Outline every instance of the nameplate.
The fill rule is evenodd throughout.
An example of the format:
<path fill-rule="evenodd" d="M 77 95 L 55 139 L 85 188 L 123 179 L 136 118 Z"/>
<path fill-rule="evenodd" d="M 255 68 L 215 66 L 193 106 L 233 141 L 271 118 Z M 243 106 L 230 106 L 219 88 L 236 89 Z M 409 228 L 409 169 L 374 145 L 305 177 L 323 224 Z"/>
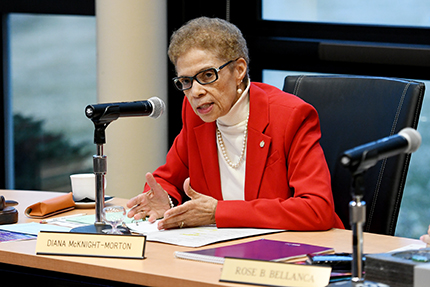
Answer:
<path fill-rule="evenodd" d="M 220 281 L 227 282 L 261 285 L 269 286 L 320 287 L 328 285 L 331 273 L 331 267 L 320 267 L 308 265 L 289 264 L 280 262 L 253 260 L 226 257 L 223 266 Z"/>
<path fill-rule="evenodd" d="M 127 258 L 132 259 L 143 259 L 145 250 L 146 240 L 146 236 L 142 235 L 126 235 L 104 234 L 75 233 L 61 232 L 39 231 L 37 239 L 36 250 L 36 255 L 61 255 L 78 256 L 101 257 Z"/>

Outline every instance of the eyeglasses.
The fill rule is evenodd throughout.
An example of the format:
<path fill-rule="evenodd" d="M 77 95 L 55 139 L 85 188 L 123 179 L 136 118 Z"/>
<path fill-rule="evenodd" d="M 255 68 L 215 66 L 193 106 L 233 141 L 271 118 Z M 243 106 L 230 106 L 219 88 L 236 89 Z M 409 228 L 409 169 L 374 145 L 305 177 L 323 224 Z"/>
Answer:
<path fill-rule="evenodd" d="M 199 84 L 204 85 L 206 85 L 215 82 L 219 77 L 218 75 L 219 71 L 231 63 L 238 60 L 239 58 L 237 59 L 228 61 L 228 62 L 222 65 L 218 68 L 209 68 L 202 71 L 193 76 L 194 77 L 182 76 L 173 78 L 173 81 L 176 88 L 181 91 L 187 90 L 191 88 L 193 83 L 193 80 L 196 80 Z"/>

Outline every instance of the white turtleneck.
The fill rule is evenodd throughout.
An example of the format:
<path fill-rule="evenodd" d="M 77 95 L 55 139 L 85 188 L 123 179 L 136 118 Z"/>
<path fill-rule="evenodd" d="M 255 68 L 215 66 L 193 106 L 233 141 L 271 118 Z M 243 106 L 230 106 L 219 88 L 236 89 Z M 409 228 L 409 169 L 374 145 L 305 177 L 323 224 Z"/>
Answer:
<path fill-rule="evenodd" d="M 250 81 L 238 100 L 226 115 L 217 119 L 216 123 L 218 128 L 221 133 L 225 148 L 232 163 L 237 163 L 241 155 L 243 143 L 244 132 L 247 124 L 247 120 L 249 112 L 249 86 Z M 245 169 L 246 165 L 246 153 L 238 168 L 235 169 L 229 166 L 224 158 L 218 140 L 217 142 L 219 167 L 220 169 L 222 194 L 224 200 L 244 200 Z"/>

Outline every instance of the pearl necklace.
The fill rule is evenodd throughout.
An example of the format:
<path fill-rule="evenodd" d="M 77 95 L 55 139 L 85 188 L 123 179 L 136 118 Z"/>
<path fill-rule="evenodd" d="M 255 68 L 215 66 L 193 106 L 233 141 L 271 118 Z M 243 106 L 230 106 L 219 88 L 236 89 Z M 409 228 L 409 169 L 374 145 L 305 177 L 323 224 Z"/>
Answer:
<path fill-rule="evenodd" d="M 218 128 L 216 129 L 217 137 L 218 144 L 221 150 L 223 157 L 228 165 L 234 169 L 237 169 L 240 165 L 244 158 L 245 154 L 247 138 L 248 128 L 248 126 L 249 114 L 246 120 L 246 121 L 243 139 L 241 154 L 239 159 L 237 163 L 233 164 L 231 160 L 227 154 L 226 148 L 220 131 Z"/>

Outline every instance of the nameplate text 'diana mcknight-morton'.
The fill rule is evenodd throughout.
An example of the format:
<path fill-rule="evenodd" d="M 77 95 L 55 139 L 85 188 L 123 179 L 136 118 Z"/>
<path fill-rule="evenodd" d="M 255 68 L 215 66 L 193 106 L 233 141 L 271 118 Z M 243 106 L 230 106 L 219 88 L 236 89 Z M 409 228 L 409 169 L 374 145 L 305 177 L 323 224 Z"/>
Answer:
<path fill-rule="evenodd" d="M 126 258 L 133 259 L 143 259 L 145 250 L 146 240 L 146 236 L 140 235 L 125 235 L 103 234 L 77 233 L 40 231 L 38 235 L 36 249 L 36 254 L 41 255 L 60 255 L 79 256 L 102 257 Z"/>

